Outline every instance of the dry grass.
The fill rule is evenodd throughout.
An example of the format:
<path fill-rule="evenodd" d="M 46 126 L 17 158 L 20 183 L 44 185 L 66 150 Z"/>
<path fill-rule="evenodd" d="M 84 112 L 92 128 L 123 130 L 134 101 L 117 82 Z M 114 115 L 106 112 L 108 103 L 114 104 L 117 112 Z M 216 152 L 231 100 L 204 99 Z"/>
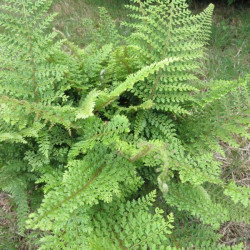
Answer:
<path fill-rule="evenodd" d="M 237 149 L 233 148 L 227 145 L 224 146 L 226 153 L 226 158 L 217 157 L 223 164 L 222 171 L 223 169 L 223 177 L 228 180 L 233 179 L 238 185 L 250 188 L 250 160 L 249 156 L 250 148 L 250 142 L 245 139 L 238 138 L 238 142 L 241 146 Z M 222 235 L 220 242 L 226 245 L 232 246 L 238 244 L 239 242 L 243 242 L 244 250 L 250 249 L 250 225 L 243 223 L 228 222 L 223 225 L 220 230 L 220 234 Z"/>
<path fill-rule="evenodd" d="M 246 250 L 250 249 L 250 241 L 249 236 L 250 230 L 250 226 L 244 223 L 236 223 L 231 222 L 227 223 L 221 228 L 220 233 L 222 236 L 222 238 L 220 240 L 221 243 L 226 245 L 229 246 L 233 246 L 239 244 L 240 242 L 244 242 L 243 243 L 244 250 Z"/>
<path fill-rule="evenodd" d="M 0 249 L 4 249 L 8 250 L 13 249 L 23 249 L 22 245 L 22 240 L 20 236 L 18 234 L 16 219 L 16 215 L 12 206 L 10 196 L 4 192 L 0 192 Z"/>

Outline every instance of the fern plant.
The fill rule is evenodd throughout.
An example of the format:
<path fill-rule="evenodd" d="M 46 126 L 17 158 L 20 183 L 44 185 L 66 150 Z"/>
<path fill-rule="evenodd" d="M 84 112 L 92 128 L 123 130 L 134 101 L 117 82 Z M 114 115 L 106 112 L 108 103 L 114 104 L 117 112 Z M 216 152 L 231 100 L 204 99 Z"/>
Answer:
<path fill-rule="evenodd" d="M 55 29 L 50 33 L 49 28 L 54 16 L 48 13 L 51 1 L 13 0 L 1 3 L 0 72 L 0 188 L 11 194 L 18 207 L 19 229 L 24 236 L 31 231 L 41 240 L 35 243 L 40 249 L 176 249 L 181 247 L 212 248 L 224 248 L 219 243 L 218 228 L 227 221 L 248 222 L 249 189 L 238 185 L 232 180 L 223 177 L 221 162 L 216 158 L 216 154 L 225 155 L 222 142 L 238 148 L 236 137 L 248 137 L 247 97 L 248 93 L 247 78 L 236 81 L 217 80 L 209 83 L 200 81 L 201 61 L 206 55 L 206 46 L 209 41 L 213 4 L 201 13 L 193 16 L 184 0 L 149 0 L 145 1 L 135 0 L 128 7 L 135 22 L 123 24 L 132 31 L 129 36 L 121 35 L 104 9 L 100 9 L 101 20 L 98 29 L 93 31 L 93 42 L 83 49 L 67 40 L 63 33 Z"/>

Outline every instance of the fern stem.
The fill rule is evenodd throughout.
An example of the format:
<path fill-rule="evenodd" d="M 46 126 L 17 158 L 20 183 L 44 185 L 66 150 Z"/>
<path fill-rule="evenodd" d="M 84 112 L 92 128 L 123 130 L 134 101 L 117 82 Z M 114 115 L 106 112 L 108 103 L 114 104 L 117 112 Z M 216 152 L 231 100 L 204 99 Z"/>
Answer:
<path fill-rule="evenodd" d="M 167 37 L 164 50 L 162 59 L 163 59 L 167 56 L 166 55 L 167 52 L 170 39 L 170 34 L 172 29 L 173 13 L 174 5 L 172 0 L 170 8 L 172 10 L 170 15 L 169 18 L 170 21 L 169 21 Z M 158 88 L 160 78 L 161 78 L 162 73 L 163 69 L 160 69 L 157 75 L 157 77 L 155 81 L 154 87 L 152 89 L 151 96 L 150 94 L 150 99 L 152 99 L 154 97 L 157 86 Z"/>
<path fill-rule="evenodd" d="M 181 249 L 181 248 L 178 242 L 174 236 L 173 234 L 174 233 L 170 234 L 170 238 L 172 238 L 172 240 L 173 240 L 175 245 L 177 249 Z"/>
<path fill-rule="evenodd" d="M 72 199 L 73 199 L 82 192 L 89 187 L 90 184 L 100 175 L 102 171 L 105 166 L 105 164 L 103 164 L 96 172 L 91 178 L 88 182 L 75 192 L 69 196 L 67 197 L 56 206 L 52 208 L 47 212 L 38 218 L 38 220 L 42 220 L 44 218 L 49 214 L 60 208 L 62 204 Z"/>
<path fill-rule="evenodd" d="M 141 0 L 139 0 L 139 6 L 141 10 L 141 12 L 144 18 L 145 16 L 146 18 L 146 14 L 143 7 L 143 2 L 142 4 Z M 151 51 L 151 47 L 150 43 L 147 42 L 147 46 L 149 53 Z M 145 19 L 143 22 L 145 23 Z"/>
<path fill-rule="evenodd" d="M 127 248 L 124 246 L 123 247 L 123 242 L 119 237 L 115 231 L 114 230 L 114 234 L 116 238 L 119 242 L 119 245 L 121 249 L 125 250 L 129 249 Z"/>
<path fill-rule="evenodd" d="M 26 21 L 25 23 L 27 31 L 27 34 L 29 46 L 29 50 L 31 58 L 32 77 L 33 86 L 34 90 L 34 92 L 35 100 L 38 104 L 39 100 L 37 92 L 37 86 L 35 73 L 36 73 L 34 58 L 33 48 L 32 45 L 32 41 L 31 37 L 29 33 L 29 28 L 27 24 L 28 20 L 27 19 L 26 9 L 25 6 L 24 1 L 22 1 L 23 11 L 24 17 Z"/>
<path fill-rule="evenodd" d="M 137 154 L 133 156 L 129 159 L 130 162 L 134 162 L 139 159 L 143 157 L 149 152 L 152 147 L 152 145 L 148 144 L 150 145 L 148 145 L 141 151 Z"/>

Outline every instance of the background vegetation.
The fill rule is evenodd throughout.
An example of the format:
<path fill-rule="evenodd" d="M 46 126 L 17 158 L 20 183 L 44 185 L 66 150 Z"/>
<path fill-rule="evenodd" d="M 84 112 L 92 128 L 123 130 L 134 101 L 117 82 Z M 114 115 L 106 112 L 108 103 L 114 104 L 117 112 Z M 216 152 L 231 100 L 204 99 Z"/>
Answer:
<path fill-rule="evenodd" d="M 209 47 L 209 62 L 206 73 L 204 72 L 206 79 L 223 79 L 227 80 L 232 79 L 236 79 L 246 74 L 249 67 L 249 52 L 250 46 L 249 42 L 250 32 L 250 19 L 248 1 L 238 1 L 233 5 L 229 6 L 221 1 L 209 1 L 215 3 L 215 9 L 213 22 L 211 39 Z M 118 24 L 127 19 L 127 10 L 124 6 L 124 2 L 126 3 L 129 1 L 119 0 L 61 0 L 54 3 L 52 10 L 59 13 L 54 23 L 55 27 L 63 32 L 71 40 L 82 46 L 86 45 L 88 41 L 88 32 L 85 25 L 83 25 L 85 19 L 95 20 L 96 25 L 98 25 L 98 7 L 102 6 L 106 8 Z M 193 11 L 198 13 L 200 11 L 206 6 L 208 1 L 192 1 L 191 7 Z"/>

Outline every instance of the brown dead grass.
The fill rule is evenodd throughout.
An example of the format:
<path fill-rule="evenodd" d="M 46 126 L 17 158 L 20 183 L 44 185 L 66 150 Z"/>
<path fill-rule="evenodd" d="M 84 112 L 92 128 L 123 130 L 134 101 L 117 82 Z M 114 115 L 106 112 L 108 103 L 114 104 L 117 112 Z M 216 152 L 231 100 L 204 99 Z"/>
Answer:
<path fill-rule="evenodd" d="M 223 164 L 223 174 L 225 179 L 233 179 L 237 184 L 237 185 L 246 187 L 250 188 L 250 142 L 246 139 L 238 138 L 238 142 L 241 146 L 237 149 L 233 148 L 227 145 L 224 146 L 226 153 L 226 157 L 224 158 L 219 157 L 219 159 Z M 228 222 L 223 225 L 220 230 L 222 237 L 220 240 L 221 243 L 229 246 L 233 246 L 239 244 L 239 242 L 243 242 L 244 250 L 250 249 L 250 225 L 245 223 Z"/>
<path fill-rule="evenodd" d="M 15 208 L 12 203 L 12 199 L 10 195 L 4 192 L 0 192 L 0 249 L 7 250 L 11 250 L 15 249 L 22 250 L 26 250 L 37 249 L 35 248 L 30 248 L 27 244 L 26 239 L 20 235 L 19 236 L 17 224 L 17 219 L 15 211 Z"/>

